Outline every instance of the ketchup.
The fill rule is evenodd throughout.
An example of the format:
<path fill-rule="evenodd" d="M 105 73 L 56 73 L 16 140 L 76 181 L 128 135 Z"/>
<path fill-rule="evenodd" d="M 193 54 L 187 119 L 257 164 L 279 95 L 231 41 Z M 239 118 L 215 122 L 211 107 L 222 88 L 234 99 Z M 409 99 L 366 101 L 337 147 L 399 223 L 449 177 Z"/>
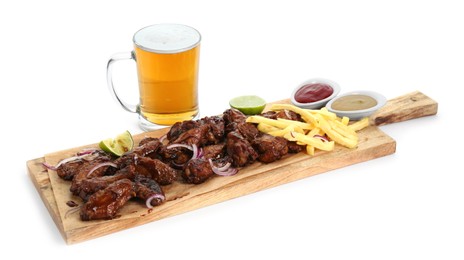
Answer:
<path fill-rule="evenodd" d="M 295 94 L 295 100 L 298 102 L 302 103 L 306 103 L 315 102 L 326 98 L 330 96 L 333 92 L 333 88 L 330 86 L 326 84 L 322 83 L 313 83 L 302 86 Z"/>

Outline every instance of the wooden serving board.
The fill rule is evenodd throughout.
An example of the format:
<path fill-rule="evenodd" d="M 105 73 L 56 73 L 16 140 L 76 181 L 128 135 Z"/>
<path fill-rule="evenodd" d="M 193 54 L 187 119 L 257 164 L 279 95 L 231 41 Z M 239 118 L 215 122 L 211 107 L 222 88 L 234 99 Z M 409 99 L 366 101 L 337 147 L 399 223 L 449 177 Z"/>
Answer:
<path fill-rule="evenodd" d="M 123 207 L 118 218 L 112 220 L 80 221 L 78 210 L 69 207 L 65 202 L 74 201 L 81 204 L 80 198 L 75 197 L 69 192 L 70 182 L 61 180 L 54 171 L 48 171 L 42 165 L 43 161 L 53 165 L 62 159 L 73 155 L 85 147 L 98 147 L 97 143 L 48 154 L 41 158 L 34 159 L 27 162 L 29 175 L 49 212 L 65 240 L 69 244 L 85 241 L 122 230 L 179 214 L 241 196 L 346 166 L 392 154 L 396 151 L 396 142 L 377 127 L 379 125 L 403 121 L 424 116 L 433 115 L 437 113 L 438 104 L 430 98 L 419 92 L 414 92 L 388 101 L 387 105 L 371 117 L 371 125 L 359 132 L 359 144 L 357 148 L 350 149 L 336 145 L 334 151 L 329 152 L 319 151 L 313 156 L 302 153 L 287 156 L 277 162 L 266 164 L 257 162 L 240 170 L 237 175 L 226 177 L 215 177 L 200 185 L 194 185 L 177 182 L 167 186 L 163 186 L 167 199 L 164 204 L 149 210 L 142 201 L 131 201 Z M 167 128 L 141 134 L 133 137 L 136 143 L 146 136 L 159 137 L 165 134 L 169 130 Z M 287 99 L 276 103 L 290 103 Z"/>

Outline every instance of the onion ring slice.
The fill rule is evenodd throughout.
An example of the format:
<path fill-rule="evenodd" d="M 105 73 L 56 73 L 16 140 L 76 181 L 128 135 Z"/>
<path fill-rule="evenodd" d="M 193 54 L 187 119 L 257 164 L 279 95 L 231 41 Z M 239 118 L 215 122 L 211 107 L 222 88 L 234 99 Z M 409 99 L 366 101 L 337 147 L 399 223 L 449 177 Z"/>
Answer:
<path fill-rule="evenodd" d="M 208 159 L 209 163 L 214 173 L 221 176 L 230 176 L 235 175 L 238 171 L 238 169 L 231 167 L 230 161 L 224 165 L 220 167 L 216 166 L 213 162 L 212 159 Z"/>
<path fill-rule="evenodd" d="M 161 201 L 164 201 L 165 200 L 165 196 L 161 194 L 157 193 L 151 196 L 146 200 L 146 204 L 147 208 L 153 208 L 153 206 L 151 204 L 152 200 L 155 199 L 161 199 Z"/>
<path fill-rule="evenodd" d="M 117 168 L 117 165 L 115 163 L 111 162 L 106 162 L 98 164 L 91 169 L 87 174 L 86 176 L 87 178 L 96 170 L 102 167 L 106 166 L 110 166 L 116 168 Z"/>

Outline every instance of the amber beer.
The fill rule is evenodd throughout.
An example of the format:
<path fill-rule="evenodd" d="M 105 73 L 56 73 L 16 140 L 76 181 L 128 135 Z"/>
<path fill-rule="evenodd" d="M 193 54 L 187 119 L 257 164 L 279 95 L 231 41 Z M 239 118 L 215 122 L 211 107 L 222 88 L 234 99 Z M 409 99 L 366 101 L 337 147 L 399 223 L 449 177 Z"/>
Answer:
<path fill-rule="evenodd" d="M 137 62 L 137 69 L 139 82 L 140 98 L 140 111 L 142 116 L 149 121 L 157 124 L 166 125 L 170 125 L 176 122 L 194 118 L 198 113 L 198 85 L 199 45 L 191 49 L 177 53 L 157 53 L 144 50 L 136 46 L 135 49 L 135 55 Z"/>
<path fill-rule="evenodd" d="M 171 125 L 179 121 L 194 119 L 199 115 L 198 94 L 199 54 L 201 37 L 198 31 L 188 26 L 176 24 L 159 24 L 143 28 L 134 34 L 133 40 L 134 44 L 134 50 L 129 57 L 113 55 L 108 64 L 108 84 L 112 93 L 124 108 L 129 111 L 138 113 L 140 118 L 141 129 L 148 130 L 156 129 L 159 125 Z M 112 82 L 111 68 L 114 61 L 132 58 L 136 61 L 139 85 L 140 103 L 135 106 L 127 104 L 118 97 Z"/>

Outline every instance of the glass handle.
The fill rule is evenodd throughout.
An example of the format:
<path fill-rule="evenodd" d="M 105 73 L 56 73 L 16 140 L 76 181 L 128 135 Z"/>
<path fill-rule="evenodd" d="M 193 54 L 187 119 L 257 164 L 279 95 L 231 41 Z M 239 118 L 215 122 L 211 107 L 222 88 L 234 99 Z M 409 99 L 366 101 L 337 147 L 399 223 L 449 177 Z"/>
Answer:
<path fill-rule="evenodd" d="M 134 58 L 133 52 L 126 52 L 122 53 L 117 53 L 112 55 L 108 62 L 107 67 L 107 82 L 109 90 L 112 95 L 121 105 L 125 110 L 134 113 L 138 113 L 138 105 L 135 105 L 129 104 L 123 101 L 118 95 L 113 83 L 112 72 L 113 66 L 116 61 L 131 59 L 135 61 L 135 56 Z"/>

